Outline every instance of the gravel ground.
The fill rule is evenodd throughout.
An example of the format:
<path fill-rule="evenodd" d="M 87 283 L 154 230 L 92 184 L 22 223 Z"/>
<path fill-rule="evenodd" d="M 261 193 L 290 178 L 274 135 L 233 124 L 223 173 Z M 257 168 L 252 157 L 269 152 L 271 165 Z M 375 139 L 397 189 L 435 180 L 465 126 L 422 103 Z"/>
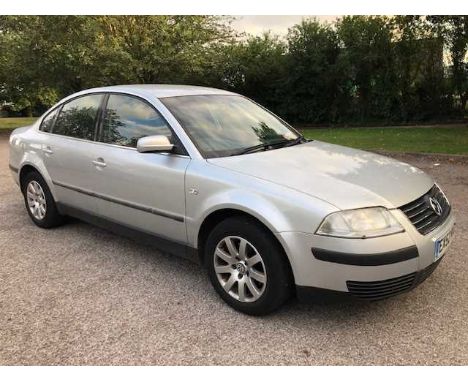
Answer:
<path fill-rule="evenodd" d="M 451 248 L 434 274 L 424 283 L 412 292 L 384 301 L 373 303 L 354 303 L 348 302 L 320 305 L 303 305 L 293 300 L 279 312 L 264 318 L 253 318 L 234 312 L 217 297 L 203 271 L 196 265 L 182 259 L 159 253 L 152 249 L 86 224 L 76 221 L 55 230 L 43 230 L 35 227 L 27 216 L 19 190 L 13 182 L 8 169 L 8 149 L 6 137 L 0 138 L 0 365 L 108 364 L 205 365 L 210 364 L 237 365 L 254 364 L 345 365 L 394 364 L 403 365 L 468 364 L 468 264 L 466 260 L 468 220 L 468 163 L 466 159 L 428 156 L 397 156 L 431 173 L 444 188 L 454 207 L 457 220 L 457 232 Z"/>

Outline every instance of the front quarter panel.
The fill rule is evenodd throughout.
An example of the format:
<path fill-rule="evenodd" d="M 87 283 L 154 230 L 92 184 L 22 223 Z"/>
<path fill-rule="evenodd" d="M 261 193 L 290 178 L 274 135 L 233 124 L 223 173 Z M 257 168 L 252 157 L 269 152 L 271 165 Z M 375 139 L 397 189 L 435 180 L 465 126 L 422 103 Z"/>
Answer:
<path fill-rule="evenodd" d="M 210 164 L 204 160 L 193 160 L 186 172 L 186 187 L 187 193 L 186 206 L 187 232 L 189 244 L 196 248 L 198 244 L 198 234 L 201 226 L 206 217 L 216 211 L 224 209 L 235 209 L 251 215 L 259 220 L 274 233 L 291 231 L 300 232 L 314 232 L 325 216 L 330 213 L 336 211 L 336 207 L 320 200 L 276 184 L 232 171 Z"/>

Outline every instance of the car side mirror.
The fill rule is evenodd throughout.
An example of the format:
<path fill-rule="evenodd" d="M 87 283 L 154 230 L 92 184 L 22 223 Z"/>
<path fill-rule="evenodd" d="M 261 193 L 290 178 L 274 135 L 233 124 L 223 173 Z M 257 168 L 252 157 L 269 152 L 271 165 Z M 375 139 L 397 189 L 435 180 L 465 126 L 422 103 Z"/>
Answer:
<path fill-rule="evenodd" d="M 142 153 L 149 152 L 169 152 L 173 149 L 174 145 L 170 143 L 169 139 L 163 135 L 152 135 L 154 136 L 149 136 L 138 139 L 137 144 L 137 148 L 138 152 Z"/>

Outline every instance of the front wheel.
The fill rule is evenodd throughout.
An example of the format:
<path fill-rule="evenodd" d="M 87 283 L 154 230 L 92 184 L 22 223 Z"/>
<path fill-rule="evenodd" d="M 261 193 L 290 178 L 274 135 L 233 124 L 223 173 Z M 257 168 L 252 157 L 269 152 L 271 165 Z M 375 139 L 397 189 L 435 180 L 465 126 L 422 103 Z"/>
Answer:
<path fill-rule="evenodd" d="M 205 245 L 205 262 L 211 282 L 218 293 L 231 307 L 244 313 L 252 315 L 265 315 L 279 308 L 290 296 L 292 281 L 289 265 L 282 249 L 269 231 L 259 224 L 248 218 L 233 217 L 219 223 L 210 234 Z"/>

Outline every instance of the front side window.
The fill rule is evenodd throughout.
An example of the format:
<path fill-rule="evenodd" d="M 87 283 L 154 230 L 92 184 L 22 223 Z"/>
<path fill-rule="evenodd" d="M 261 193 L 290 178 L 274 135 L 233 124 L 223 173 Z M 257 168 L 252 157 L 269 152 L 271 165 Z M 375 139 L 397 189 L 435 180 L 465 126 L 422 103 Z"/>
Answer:
<path fill-rule="evenodd" d="M 42 121 L 40 126 L 40 130 L 44 132 L 51 132 L 52 130 L 53 124 L 59 108 L 57 108 L 48 114 Z"/>
<path fill-rule="evenodd" d="M 272 145 L 286 144 L 301 138 L 301 137 L 278 118 L 253 102 L 241 96 L 229 95 L 196 95 L 194 96 L 182 96 L 161 98 L 161 102 L 167 107 L 179 122 L 205 157 L 218 157 L 241 154 L 258 146 L 265 147 Z"/>
<path fill-rule="evenodd" d="M 130 147 L 136 147 L 138 139 L 146 136 L 157 135 L 162 135 L 167 136 L 172 142 L 172 132 L 163 118 L 155 109 L 146 103 L 136 98 L 131 96 L 111 94 L 108 100 L 103 122 L 101 142 Z"/>
<path fill-rule="evenodd" d="M 94 140 L 95 124 L 97 115 L 103 95 L 90 95 L 77 98 L 65 104 L 59 114 L 56 121 L 52 132 L 56 134 L 90 140 Z"/>

